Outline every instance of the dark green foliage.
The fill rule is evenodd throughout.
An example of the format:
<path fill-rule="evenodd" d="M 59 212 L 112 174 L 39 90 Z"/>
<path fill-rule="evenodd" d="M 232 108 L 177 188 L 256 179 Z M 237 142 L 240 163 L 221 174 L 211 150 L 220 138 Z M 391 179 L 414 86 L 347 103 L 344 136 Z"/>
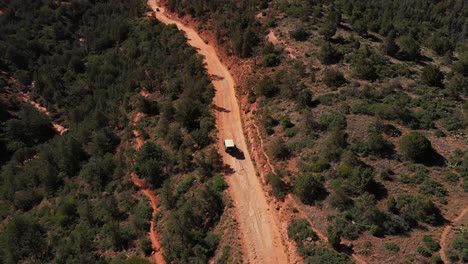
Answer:
<path fill-rule="evenodd" d="M 424 162 L 430 159 L 433 152 L 432 146 L 430 141 L 426 137 L 420 133 L 416 132 L 412 132 L 404 137 L 400 140 L 400 150 L 405 158 L 412 161 L 419 162 Z"/>
<path fill-rule="evenodd" d="M 287 187 L 286 183 L 276 174 L 270 173 L 268 175 L 268 183 L 271 185 L 272 189 L 272 194 L 278 199 L 283 200 L 287 193 Z"/>
<path fill-rule="evenodd" d="M 22 147 L 29 147 L 37 144 L 42 143 L 51 138 L 56 134 L 51 124 L 51 120 L 44 114 L 38 111 L 32 106 L 24 104 L 21 109 L 17 114 L 17 118 L 8 120 L 5 124 L 4 132 L 6 139 L 8 142 L 8 147 L 12 152 Z"/>
<path fill-rule="evenodd" d="M 315 201 L 323 198 L 326 194 L 326 190 L 323 185 L 321 178 L 313 175 L 305 174 L 306 175 L 301 175 L 297 177 L 294 183 L 294 194 L 298 196 L 301 201 L 307 204 L 311 204 Z"/>
<path fill-rule="evenodd" d="M 421 246 L 420 245 L 417 249 L 417 252 L 424 257 L 431 257 L 432 255 L 432 253 L 428 250 L 425 248 Z"/>
<path fill-rule="evenodd" d="M 156 101 L 152 101 L 144 97 L 140 97 L 139 100 L 138 110 L 146 114 L 151 115 L 155 115 L 159 114 L 159 107 L 157 102 Z"/>
<path fill-rule="evenodd" d="M 464 96 L 468 95 L 468 78 L 463 76 L 460 74 L 455 74 L 455 75 L 451 77 L 447 83 L 446 87 L 449 94 L 454 97 L 457 97 L 461 95 L 465 95 Z"/>
<path fill-rule="evenodd" d="M 302 28 L 299 28 L 295 30 L 289 32 L 289 36 L 298 41 L 304 41 L 308 39 L 309 37 L 309 35 L 306 30 Z"/>
<path fill-rule="evenodd" d="M 428 65 L 423 68 L 421 79 L 422 83 L 427 85 L 429 86 L 442 87 L 443 85 L 444 76 L 442 72 L 436 66 L 432 65 Z"/>
<path fill-rule="evenodd" d="M 298 253 L 304 257 L 304 263 L 311 264 L 327 264 L 325 263 L 347 264 L 352 263 L 346 255 L 338 253 L 325 247 L 315 245 L 311 242 L 318 240 L 318 238 L 314 231 L 311 229 L 310 225 L 306 219 L 299 219 L 301 220 L 296 220 L 290 223 L 288 227 L 288 236 L 293 239 L 296 243 L 298 247 Z"/>
<path fill-rule="evenodd" d="M 169 261 L 179 260 L 185 263 L 206 262 L 213 253 L 219 240 L 219 236 L 213 233 L 207 232 L 219 219 L 224 207 L 224 205 L 219 192 L 214 190 L 211 185 L 207 185 L 196 193 L 196 195 L 188 198 L 170 215 L 162 236 L 162 241 L 165 252 L 166 259 Z"/>
<path fill-rule="evenodd" d="M 1 245 L 0 250 L 3 262 L 9 264 L 22 262 L 27 260 L 40 259 L 43 257 L 46 251 L 47 244 L 46 239 L 46 233 L 43 227 L 34 219 L 23 216 L 15 217 L 9 220 L 8 224 L 3 227 L 0 238 L 0 243 Z"/>
<path fill-rule="evenodd" d="M 427 223 L 434 225 L 440 224 L 443 220 L 438 209 L 432 202 L 429 198 L 423 196 L 417 195 L 412 196 L 410 195 L 402 195 L 397 198 L 395 208 L 396 212 L 402 217 L 411 225 L 416 225 L 419 221 Z"/>
<path fill-rule="evenodd" d="M 297 97 L 297 102 L 300 108 L 301 107 L 308 107 L 312 106 L 313 100 L 313 94 L 310 90 L 306 89 L 303 89 L 299 94 Z"/>
<path fill-rule="evenodd" d="M 328 241 L 333 248 L 338 249 L 340 247 L 341 243 L 341 233 L 337 230 L 333 229 L 333 230 L 329 232 Z"/>
<path fill-rule="evenodd" d="M 337 30 L 337 26 L 335 21 L 328 21 L 324 24 L 323 24 L 319 31 L 320 34 L 327 40 L 331 39 L 335 34 Z"/>
<path fill-rule="evenodd" d="M 380 157 L 388 157 L 392 154 L 394 146 L 388 141 L 383 138 L 381 134 L 375 133 L 371 133 L 367 141 L 363 142 L 357 141 L 353 142 L 352 148 L 366 156 L 369 155 Z"/>
<path fill-rule="evenodd" d="M 347 125 L 346 118 L 346 116 L 339 113 L 332 113 L 330 114 L 324 114 L 320 116 L 320 124 L 324 126 L 329 130 L 333 131 L 345 129 Z"/>
<path fill-rule="evenodd" d="M 205 170 L 215 173 L 220 163 L 203 147 L 211 142 L 210 134 L 215 125 L 210 106 L 215 91 L 206 75 L 201 57 L 187 44 L 184 35 L 173 26 L 165 26 L 152 19 L 143 18 L 145 4 L 139 1 L 99 2 L 77 1 L 67 4 L 47 0 L 28 3 L 21 1 L 7 2 L 1 9 L 6 13 L 0 17 L 0 49 L 7 51 L 0 54 L 0 65 L 2 71 L 26 84 L 34 80 L 36 85 L 31 91 L 31 98 L 47 107 L 51 113 L 49 118 L 29 106 L 22 106 L 13 100 L 0 103 L 1 196 L 1 248 L 0 259 L 6 263 L 146 263 L 140 258 L 113 257 L 122 251 L 136 252 L 138 244 L 136 240 L 146 236 L 151 218 L 151 208 L 148 201 L 135 194 L 136 190 L 128 181 L 130 156 L 126 156 L 130 144 L 120 144 L 120 138 L 130 140 L 128 113 L 136 108 L 148 115 L 139 125 L 139 130 L 151 136 L 157 135 L 159 143 L 168 149 L 144 147 L 143 152 L 137 154 L 138 172 L 158 185 L 168 176 L 201 172 L 203 181 L 207 180 Z M 192 228 L 178 229 L 178 235 L 168 235 L 177 244 L 181 237 L 195 237 L 196 242 L 184 243 L 182 251 L 188 252 L 202 244 L 203 262 L 212 257 L 218 238 L 207 231 L 213 229 L 223 209 L 219 190 L 226 188 L 226 183 L 215 176 L 209 186 L 216 195 L 196 195 L 200 203 L 190 201 L 191 209 L 199 209 L 206 205 L 213 205 L 196 213 L 195 219 L 208 220 Z M 196 186 L 190 185 L 180 186 L 178 200 L 171 202 L 172 211 L 164 211 L 167 220 L 186 200 L 185 194 L 206 187 L 204 182 Z M 24 219 L 32 219 L 21 231 L 7 235 L 20 210 L 24 210 Z M 58 138 L 51 126 L 51 119 L 71 129 Z M 138 98 L 136 92 L 143 87 L 156 95 L 154 100 Z M 248 52 L 252 37 L 243 43 L 242 52 Z M 175 253 L 174 262 L 191 262 Z M 147 242 L 141 242 L 141 250 L 151 253 Z M 15 211 L 5 218 L 4 208 Z M 101 258 L 102 252 L 111 252 L 108 258 Z M 2 78 L 0 89 L 13 83 L 4 83 Z M 207 152 L 199 164 L 200 152 Z M 145 125 L 156 125 L 146 132 Z M 36 222 L 35 217 L 39 218 L 40 228 Z M 18 251 L 13 245 L 22 247 Z M 43 201 L 44 206 L 36 206 Z M 10 144 L 8 151 L 5 142 Z"/>
<path fill-rule="evenodd" d="M 289 148 L 281 138 L 278 138 L 270 147 L 270 152 L 273 157 L 277 159 L 284 160 L 288 158 L 290 156 L 291 152 Z"/>
<path fill-rule="evenodd" d="M 415 60 L 419 59 L 420 55 L 420 46 L 418 42 L 411 36 L 409 35 L 404 35 L 398 39 L 398 44 L 402 58 L 403 58 L 407 60 Z"/>
<path fill-rule="evenodd" d="M 271 53 L 264 55 L 262 59 L 263 60 L 263 64 L 268 67 L 274 67 L 279 65 L 281 61 L 280 60 L 279 56 L 275 53 Z"/>
<path fill-rule="evenodd" d="M 279 91 L 279 89 L 277 85 L 270 76 L 265 76 L 259 83 L 256 88 L 257 93 L 263 96 L 268 97 L 272 97 L 276 95 Z"/>
<path fill-rule="evenodd" d="M 399 252 L 400 249 L 399 246 L 394 243 L 385 243 L 385 248 L 389 250 L 390 251 L 395 252 Z"/>
<path fill-rule="evenodd" d="M 325 70 L 323 74 L 323 76 L 322 81 L 329 87 L 333 89 L 335 89 L 341 86 L 346 83 L 346 80 L 344 76 L 340 71 L 336 70 Z"/>
<path fill-rule="evenodd" d="M 160 186 L 166 177 L 165 170 L 164 168 L 167 166 L 167 155 L 160 145 L 152 142 L 149 142 L 144 144 L 138 152 L 135 161 L 135 171 L 139 177 L 147 179 L 155 186 Z"/>
<path fill-rule="evenodd" d="M 329 42 L 325 42 L 321 47 L 320 51 L 318 55 L 320 61 L 324 64 L 332 64 L 336 63 L 340 60 L 341 56 L 341 55 Z"/>
<path fill-rule="evenodd" d="M 420 192 L 427 195 L 433 195 L 439 197 L 443 197 L 447 195 L 448 193 L 446 189 L 445 189 L 443 185 L 435 181 L 430 179 L 426 179 L 422 184 L 420 187 Z"/>
<path fill-rule="evenodd" d="M 430 235 L 424 235 L 422 239 L 422 240 L 429 250 L 433 252 L 437 252 L 440 248 L 440 246 L 438 242 L 433 239 Z"/>
<path fill-rule="evenodd" d="M 396 42 L 394 32 L 392 32 L 386 37 L 382 46 L 383 52 L 387 55 L 391 56 L 395 56 L 399 50 L 399 48 Z"/>
<path fill-rule="evenodd" d="M 303 243 L 307 240 L 309 239 L 313 241 L 317 241 L 318 237 L 316 233 L 311 229 L 309 222 L 305 219 L 301 219 L 299 220 L 295 220 L 291 222 L 288 226 L 288 236 L 293 239 L 298 243 L 302 244 Z"/>

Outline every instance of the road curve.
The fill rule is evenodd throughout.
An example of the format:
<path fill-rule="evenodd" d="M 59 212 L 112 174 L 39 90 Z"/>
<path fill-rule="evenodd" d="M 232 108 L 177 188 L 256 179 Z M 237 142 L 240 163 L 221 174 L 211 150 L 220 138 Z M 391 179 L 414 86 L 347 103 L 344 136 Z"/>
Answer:
<path fill-rule="evenodd" d="M 222 64 L 213 46 L 209 45 L 202 40 L 196 31 L 171 18 L 164 13 L 164 8 L 158 5 L 155 0 L 148 0 L 148 4 L 153 10 L 157 19 L 164 24 L 174 24 L 186 34 L 189 44 L 197 49 L 200 54 L 204 56 L 208 72 L 212 76 L 216 76 L 212 82 L 216 91 L 214 102 L 216 113 L 216 122 L 218 130 L 219 149 L 223 150 L 223 141 L 227 138 L 232 138 L 241 152 L 235 157 L 220 151 L 223 157 L 223 161 L 232 168 L 233 173 L 226 176 L 230 193 L 234 202 L 242 240 L 245 261 L 249 263 L 289 263 L 286 247 L 282 239 L 278 221 L 275 217 L 273 208 L 268 204 L 259 179 L 256 174 L 247 146 L 243 131 L 238 103 L 235 92 L 235 83 L 226 66 Z"/>

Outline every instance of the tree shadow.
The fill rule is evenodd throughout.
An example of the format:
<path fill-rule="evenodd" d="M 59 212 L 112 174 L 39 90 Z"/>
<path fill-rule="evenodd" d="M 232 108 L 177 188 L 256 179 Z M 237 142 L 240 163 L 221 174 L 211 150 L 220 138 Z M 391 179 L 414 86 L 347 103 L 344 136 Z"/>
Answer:
<path fill-rule="evenodd" d="M 222 170 L 225 176 L 226 175 L 231 175 L 235 173 L 235 171 L 231 166 L 227 164 L 223 164 L 222 169 Z"/>
<path fill-rule="evenodd" d="M 222 80 L 225 78 L 222 76 L 214 74 L 210 74 L 209 76 L 211 80 Z"/>
<path fill-rule="evenodd" d="M 227 113 L 231 112 L 231 111 L 219 106 L 215 105 L 214 104 L 214 109 L 217 111 Z"/>
<path fill-rule="evenodd" d="M 384 199 L 388 197 L 388 192 L 384 185 L 382 183 L 374 181 L 372 188 L 370 193 L 374 195 L 376 199 L 376 200 L 380 200 Z"/>

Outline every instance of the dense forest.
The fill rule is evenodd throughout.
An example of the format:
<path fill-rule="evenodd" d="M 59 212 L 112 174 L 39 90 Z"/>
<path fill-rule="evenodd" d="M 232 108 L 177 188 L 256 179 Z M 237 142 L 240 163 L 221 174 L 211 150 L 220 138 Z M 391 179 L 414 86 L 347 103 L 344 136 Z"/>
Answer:
<path fill-rule="evenodd" d="M 191 263 L 205 262 L 214 255 L 221 235 L 213 231 L 224 211 L 223 191 L 226 187 L 223 178 L 216 175 L 221 166 L 219 154 L 212 148 L 214 121 L 210 108 L 214 91 L 200 58 L 186 43 L 186 37 L 173 26 L 165 26 L 153 19 L 145 17 L 145 1 L 16 1 L 2 0 L 0 4 L 0 66 L 0 152 L 0 258 L 3 263 L 147 263 L 144 257 L 153 251 L 147 235 L 151 213 L 151 206 L 130 181 L 129 172 L 134 169 L 139 177 L 147 179 L 154 189 L 161 189 L 161 211 L 157 217 L 157 228 L 161 235 L 165 256 L 168 262 Z M 131 118 L 138 111 L 147 115 L 137 127 L 149 141 L 136 154 L 132 147 Z M 16 97 L 23 91 L 49 110 L 49 116 Z M 70 129 L 61 136 L 54 131 L 51 121 L 60 123 Z M 155 97 L 143 98 L 137 93 L 144 88 Z M 134 156 L 136 161 L 135 167 L 130 164 Z"/>
<path fill-rule="evenodd" d="M 388 257 L 426 261 L 431 256 L 434 262 L 440 262 L 438 241 L 434 236 L 449 220 L 445 215 L 457 214 L 467 202 L 468 180 L 468 158 L 466 132 L 468 121 L 468 85 L 468 4 L 464 0 L 442 1 L 363 1 L 359 0 L 289 1 L 229 1 L 221 3 L 211 0 L 191 6 L 192 1 L 167 1 L 170 10 L 182 16 L 189 15 L 195 18 L 200 28 L 214 33 L 228 56 L 234 54 L 241 58 L 253 57 L 256 63 L 249 78 L 240 79 L 241 93 L 246 95 L 245 109 L 256 109 L 255 118 L 260 125 L 268 154 L 275 160 L 276 172 L 268 175 L 272 195 L 282 200 L 291 192 L 307 206 L 313 221 L 315 211 L 319 210 L 327 216 L 315 220 L 330 223 L 323 231 L 328 235 L 329 244 L 337 250 L 349 253 L 340 243 L 341 239 L 352 240 L 355 245 L 354 251 L 365 256 L 380 255 L 375 261 L 387 261 Z M 297 242 L 299 252 L 308 263 L 325 263 L 330 256 L 334 264 L 347 259 L 332 254 L 309 240 L 315 237 L 306 220 L 291 221 L 289 236 Z M 405 243 L 401 234 L 421 242 L 402 252 L 394 242 Z M 457 261 L 467 261 L 466 253 L 453 249 L 451 257 Z M 463 239 L 460 235 L 453 247 L 459 249 Z M 239 30 L 252 36 L 246 38 Z"/>

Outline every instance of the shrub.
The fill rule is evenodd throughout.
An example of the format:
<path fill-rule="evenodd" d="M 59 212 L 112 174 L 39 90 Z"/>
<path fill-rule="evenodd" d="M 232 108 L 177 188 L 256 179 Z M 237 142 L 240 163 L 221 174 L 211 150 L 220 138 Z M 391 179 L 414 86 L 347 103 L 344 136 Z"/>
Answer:
<path fill-rule="evenodd" d="M 443 86 L 444 74 L 440 71 L 438 67 L 433 65 L 428 65 L 423 68 L 423 70 L 421 76 L 421 82 L 426 85 L 431 86 L 437 87 L 441 87 Z"/>
<path fill-rule="evenodd" d="M 270 152 L 273 157 L 280 160 L 284 160 L 288 158 L 290 154 L 290 150 L 289 148 L 280 137 L 271 145 L 270 150 Z"/>
<path fill-rule="evenodd" d="M 424 196 L 416 195 L 402 195 L 397 198 L 396 201 L 395 209 L 399 215 L 405 219 L 411 226 L 415 226 L 420 221 L 434 225 L 440 224 L 443 220 L 439 210 L 430 199 Z"/>
<path fill-rule="evenodd" d="M 287 187 L 285 182 L 277 175 L 273 173 L 269 173 L 267 179 L 268 179 L 268 183 L 272 186 L 272 194 L 278 199 L 283 200 L 287 193 Z"/>
<path fill-rule="evenodd" d="M 394 252 L 399 252 L 400 250 L 399 246 L 394 243 L 385 243 L 385 245 L 384 245 L 387 250 Z"/>
<path fill-rule="evenodd" d="M 346 116 L 339 113 L 332 113 L 330 114 L 322 114 L 320 117 L 320 124 L 324 126 L 329 130 L 342 130 L 342 129 L 346 128 L 347 124 L 346 120 Z"/>
<path fill-rule="evenodd" d="M 430 235 L 424 235 L 422 239 L 422 240 L 427 247 L 427 248 L 433 252 L 435 252 L 439 250 L 440 248 L 440 246 L 438 242 L 433 239 Z"/>
<path fill-rule="evenodd" d="M 319 60 L 324 64 L 333 64 L 339 61 L 341 57 L 341 55 L 329 42 L 325 42 L 321 47 L 319 54 Z"/>
<path fill-rule="evenodd" d="M 335 229 L 333 229 L 330 233 L 328 237 L 328 240 L 330 244 L 333 248 L 338 249 L 340 247 L 341 241 L 341 232 Z"/>
<path fill-rule="evenodd" d="M 318 237 L 317 235 L 311 228 L 309 222 L 305 219 L 301 219 L 299 220 L 295 220 L 291 222 L 288 226 L 288 236 L 293 239 L 296 243 L 300 244 L 307 239 L 310 238 L 314 241 L 318 241 Z"/>
<path fill-rule="evenodd" d="M 432 253 L 427 249 L 421 246 L 420 245 L 417 249 L 417 252 L 421 255 L 425 257 L 431 257 L 432 255 Z"/>
<path fill-rule="evenodd" d="M 280 59 L 278 55 L 274 53 L 271 53 L 264 55 L 262 59 L 263 60 L 263 64 L 268 67 L 274 67 L 279 65 L 280 63 Z"/>
<path fill-rule="evenodd" d="M 443 185 L 435 181 L 430 179 L 426 179 L 422 184 L 420 188 L 420 192 L 427 195 L 433 195 L 438 197 L 442 197 L 447 195 L 448 193 L 446 189 L 445 189 Z"/>
<path fill-rule="evenodd" d="M 417 162 L 422 162 L 426 161 L 431 158 L 433 151 L 431 143 L 425 136 L 418 132 L 411 132 L 411 133 L 403 137 L 400 142 L 400 149 L 404 157 L 409 160 Z"/>
<path fill-rule="evenodd" d="M 294 192 L 299 198 L 303 202 L 307 204 L 312 204 L 316 200 L 321 198 L 327 193 L 320 178 L 316 176 L 305 174 L 307 175 L 301 175 L 297 177 L 294 186 Z"/>
<path fill-rule="evenodd" d="M 304 41 L 308 39 L 309 38 L 309 34 L 306 30 L 302 28 L 299 28 L 295 30 L 289 32 L 290 37 L 298 41 Z"/>
<path fill-rule="evenodd" d="M 336 70 L 325 70 L 323 74 L 323 82 L 329 87 L 333 89 L 335 89 L 341 86 L 346 83 L 346 80 L 344 76 L 340 71 Z"/>
<path fill-rule="evenodd" d="M 151 242 L 146 238 L 145 238 L 141 240 L 140 245 L 140 246 L 142 250 L 145 255 L 145 256 L 149 256 L 151 253 L 153 251 Z"/>
<path fill-rule="evenodd" d="M 268 76 L 265 76 L 259 83 L 256 90 L 258 94 L 262 95 L 266 97 L 272 97 L 278 94 L 279 90 L 279 88 L 272 78 Z"/>

